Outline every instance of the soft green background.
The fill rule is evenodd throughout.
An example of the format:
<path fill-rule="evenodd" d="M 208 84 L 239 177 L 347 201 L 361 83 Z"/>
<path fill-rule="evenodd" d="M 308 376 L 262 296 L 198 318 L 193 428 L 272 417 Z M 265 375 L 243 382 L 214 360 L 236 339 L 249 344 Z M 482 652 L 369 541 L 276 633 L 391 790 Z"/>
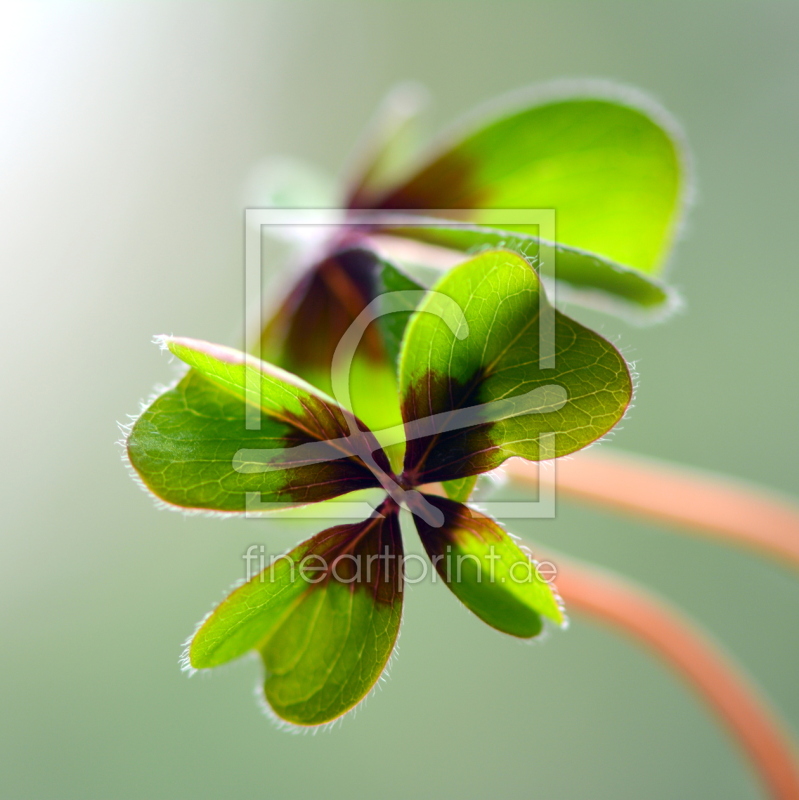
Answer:
<path fill-rule="evenodd" d="M 698 167 L 698 201 L 670 273 L 687 298 L 687 311 L 666 325 L 641 330 L 592 315 L 637 364 L 641 379 L 635 408 L 614 439 L 619 447 L 728 472 L 788 492 L 798 491 L 796 206 L 799 201 L 799 6 L 795 3 L 221 3 L 118 3 L 5 4 L 0 11 L 0 263 L 3 275 L 2 539 L 0 543 L 0 795 L 4 798 L 370 797 L 393 798 L 754 798 L 760 790 L 724 734 L 677 680 L 643 652 L 582 621 L 532 648 L 498 635 L 460 608 L 441 584 L 409 590 L 400 653 L 385 688 L 337 730 L 299 738 L 282 733 L 258 710 L 251 693 L 259 670 L 254 660 L 190 681 L 177 670 L 180 643 L 225 588 L 243 574 L 242 554 L 250 543 L 266 542 L 270 553 L 296 542 L 302 530 L 160 513 L 127 477 L 114 444 L 116 422 L 172 370 L 148 339 L 159 332 L 237 343 L 242 309 L 243 207 L 261 202 L 249 175 L 261 157 L 289 153 L 336 171 L 382 93 L 397 79 L 418 78 L 434 92 L 437 126 L 494 94 L 545 78 L 599 76 L 633 83 L 653 93 L 681 119 L 691 139 Z M 795 730 L 799 728 L 799 579 L 780 568 L 723 548 L 561 503 L 557 520 L 513 527 L 650 583 L 696 616 L 753 673 Z"/>

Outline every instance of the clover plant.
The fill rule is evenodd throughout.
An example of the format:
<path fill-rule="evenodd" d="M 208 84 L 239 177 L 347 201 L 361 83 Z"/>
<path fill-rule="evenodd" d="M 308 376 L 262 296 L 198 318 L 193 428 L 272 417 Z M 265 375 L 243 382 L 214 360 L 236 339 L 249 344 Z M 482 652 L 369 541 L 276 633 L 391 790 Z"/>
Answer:
<path fill-rule="evenodd" d="M 207 670 L 254 652 L 264 661 L 264 697 L 278 718 L 298 726 L 318 726 L 335 720 L 360 702 L 376 684 L 393 651 L 401 623 L 403 594 L 403 536 L 399 511 L 405 509 L 441 579 L 470 611 L 500 632 L 527 639 L 566 622 L 565 610 L 554 585 L 541 574 L 532 555 L 493 519 L 468 503 L 478 477 L 512 458 L 535 462 L 575 453 L 606 435 L 624 416 L 634 391 L 629 367 L 613 343 L 563 313 L 548 298 L 554 290 L 569 300 L 644 320 L 664 318 L 677 305 L 676 293 L 663 282 L 663 270 L 680 224 L 689 185 L 678 133 L 663 111 L 630 95 L 588 91 L 570 96 L 525 95 L 459 127 L 426 154 L 406 152 L 416 116 L 394 98 L 343 188 L 341 222 L 315 247 L 282 300 L 273 303 L 255 354 L 187 338 L 159 337 L 160 344 L 187 365 L 182 377 L 149 404 L 127 430 L 127 455 L 143 485 L 161 501 L 181 509 L 244 515 L 252 498 L 283 508 L 319 503 L 367 489 L 379 494 L 371 517 L 325 528 L 234 590 L 199 626 L 184 655 L 189 669 Z M 535 222 L 496 226 L 494 211 L 554 209 L 555 237 L 548 240 Z M 361 220 L 363 209 L 380 214 Z"/>

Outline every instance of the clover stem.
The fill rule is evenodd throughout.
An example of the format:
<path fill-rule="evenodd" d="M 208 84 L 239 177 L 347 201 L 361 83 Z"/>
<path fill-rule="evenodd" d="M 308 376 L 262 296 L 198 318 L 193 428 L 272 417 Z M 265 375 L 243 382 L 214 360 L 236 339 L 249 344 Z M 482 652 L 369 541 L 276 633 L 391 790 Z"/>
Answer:
<path fill-rule="evenodd" d="M 557 462 L 556 487 L 558 492 L 597 506 L 674 524 L 686 530 L 754 550 L 799 569 L 799 508 L 788 500 L 772 496 L 768 492 L 731 479 L 708 474 L 625 453 L 589 451 Z M 504 471 L 515 483 L 538 486 L 540 468 L 534 463 L 513 459 L 505 463 Z M 540 480 L 551 480 L 552 471 L 540 470 Z"/>
<path fill-rule="evenodd" d="M 716 713 L 747 755 L 774 800 L 797 800 L 799 796 L 799 764 L 790 734 L 780 724 L 759 692 L 731 661 L 683 614 L 649 593 L 616 576 L 562 557 L 553 557 L 558 566 L 557 588 L 569 608 L 618 629 L 638 642 L 643 643 L 684 678 L 687 682 Z"/>

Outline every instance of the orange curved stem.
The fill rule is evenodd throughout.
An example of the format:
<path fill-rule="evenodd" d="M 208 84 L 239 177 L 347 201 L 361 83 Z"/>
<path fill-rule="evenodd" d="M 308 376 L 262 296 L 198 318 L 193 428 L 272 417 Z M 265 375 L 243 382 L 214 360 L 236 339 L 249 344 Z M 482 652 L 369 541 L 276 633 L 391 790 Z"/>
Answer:
<path fill-rule="evenodd" d="M 594 505 L 672 524 L 713 538 L 740 545 L 770 556 L 799 570 L 799 505 L 741 482 L 612 450 L 592 450 L 556 462 L 556 470 L 540 470 L 540 480 L 551 481 L 554 472 L 558 495 L 571 496 Z M 518 484 L 539 486 L 539 465 L 513 458 L 504 465 L 504 472 Z"/>
<path fill-rule="evenodd" d="M 728 658 L 684 615 L 649 593 L 617 577 L 559 556 L 553 558 L 558 567 L 557 588 L 570 609 L 587 614 L 618 629 L 638 642 L 642 642 L 685 679 L 716 713 L 747 755 L 774 800 L 799 800 L 799 764 L 790 734 L 780 724 L 759 692 Z"/>

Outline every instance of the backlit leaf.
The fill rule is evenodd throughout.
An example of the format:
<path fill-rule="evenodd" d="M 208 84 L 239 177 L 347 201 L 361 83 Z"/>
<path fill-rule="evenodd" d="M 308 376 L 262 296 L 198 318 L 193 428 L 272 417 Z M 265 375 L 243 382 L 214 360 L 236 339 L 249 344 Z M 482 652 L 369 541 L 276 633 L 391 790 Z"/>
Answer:
<path fill-rule="evenodd" d="M 632 394 L 631 378 L 623 358 L 608 341 L 549 306 L 536 272 L 521 255 L 508 251 L 488 251 L 449 271 L 432 290 L 407 327 L 401 355 L 400 370 L 403 415 L 408 441 L 405 457 L 406 475 L 418 484 L 460 478 L 491 470 L 513 455 L 535 460 L 558 457 L 579 450 L 609 431 L 624 414 Z M 435 313 L 425 313 L 439 302 L 441 293 L 461 307 L 465 320 L 455 332 Z"/>
<path fill-rule="evenodd" d="M 132 427 L 127 444 L 130 461 L 147 487 L 162 500 L 181 507 L 232 512 L 245 511 L 248 493 L 256 493 L 260 501 L 300 505 L 332 498 L 354 490 L 380 486 L 379 480 L 362 458 L 354 454 L 350 426 L 374 448 L 374 462 L 381 470 L 389 467 L 384 455 L 369 432 L 358 433 L 365 427 L 327 396 L 290 374 L 231 349 L 194 340 L 165 338 L 166 347 L 193 368 L 176 386 L 160 395 L 142 414 Z M 254 414 L 261 428 L 247 428 Z"/>
<path fill-rule="evenodd" d="M 475 209 L 469 220 L 479 224 L 486 218 L 478 209 L 554 209 L 557 216 L 557 241 L 650 274 L 658 273 L 672 242 L 684 193 L 681 158 L 675 136 L 659 121 L 666 115 L 656 111 L 658 118 L 627 103 L 598 98 L 579 98 L 541 101 L 487 120 L 456 136 L 404 183 L 386 193 L 375 206 L 386 209 Z"/>
<path fill-rule="evenodd" d="M 400 625 L 402 602 L 402 545 L 396 510 L 384 508 L 385 515 L 354 524 L 334 526 L 276 560 L 267 569 L 229 595 L 201 626 L 188 649 L 189 664 L 195 668 L 210 668 L 239 657 L 254 649 L 259 652 L 266 668 L 265 695 L 271 707 L 283 719 L 299 725 L 317 725 L 331 721 L 352 708 L 367 694 L 384 670 L 393 649 Z"/>
<path fill-rule="evenodd" d="M 563 625 L 564 617 L 552 588 L 538 571 L 535 564 L 494 520 L 457 502 L 439 497 L 427 496 L 427 500 L 443 512 L 445 520 L 441 528 L 432 527 L 417 516 L 413 517 L 421 539 L 437 571 L 457 597 L 482 620 L 501 631 L 523 638 L 529 638 L 541 633 L 544 618 Z"/>

